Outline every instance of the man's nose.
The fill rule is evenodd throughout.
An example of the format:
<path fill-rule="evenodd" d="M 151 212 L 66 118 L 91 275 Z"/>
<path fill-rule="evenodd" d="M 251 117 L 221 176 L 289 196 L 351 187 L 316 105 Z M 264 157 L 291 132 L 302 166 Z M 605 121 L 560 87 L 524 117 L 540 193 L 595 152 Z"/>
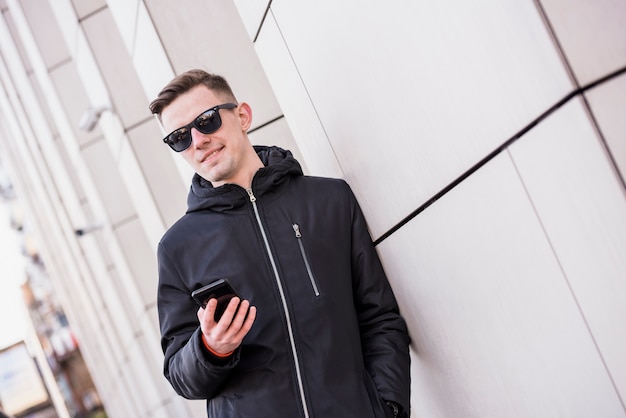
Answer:
<path fill-rule="evenodd" d="M 192 140 L 192 146 L 195 148 L 200 148 L 206 143 L 210 142 L 210 135 L 204 134 L 199 131 L 194 127 L 192 127 L 190 131 L 191 136 Z"/>

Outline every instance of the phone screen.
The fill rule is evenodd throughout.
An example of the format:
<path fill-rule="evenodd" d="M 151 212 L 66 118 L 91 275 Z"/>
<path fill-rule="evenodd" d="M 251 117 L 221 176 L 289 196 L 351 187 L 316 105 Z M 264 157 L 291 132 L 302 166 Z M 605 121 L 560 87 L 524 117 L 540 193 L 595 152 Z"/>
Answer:
<path fill-rule="evenodd" d="M 206 308 L 209 299 L 213 298 L 217 300 L 218 304 L 214 315 L 215 321 L 219 321 L 231 299 L 236 296 L 240 297 L 230 284 L 227 279 L 220 279 L 192 292 L 191 296 L 201 307 Z"/>

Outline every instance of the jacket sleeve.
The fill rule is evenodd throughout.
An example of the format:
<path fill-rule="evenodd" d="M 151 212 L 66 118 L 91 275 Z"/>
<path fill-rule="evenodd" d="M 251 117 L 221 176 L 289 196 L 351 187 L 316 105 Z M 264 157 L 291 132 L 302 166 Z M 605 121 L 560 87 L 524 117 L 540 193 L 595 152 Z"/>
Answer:
<path fill-rule="evenodd" d="M 190 296 L 190 290 L 186 287 L 175 266 L 171 261 L 162 242 L 158 249 L 159 280 L 158 295 L 157 301 L 161 335 L 161 344 L 164 355 L 164 375 L 178 394 L 189 399 L 211 399 L 220 391 L 227 376 L 239 361 L 239 349 L 231 356 L 226 359 L 219 359 L 211 355 L 203 345 L 200 328 L 196 313 L 198 308 Z"/>
<path fill-rule="evenodd" d="M 410 367 L 409 346 L 410 340 L 405 321 L 400 315 L 398 305 L 370 236 L 365 219 L 356 199 L 350 190 L 352 225 L 352 273 L 354 300 L 358 315 L 365 366 L 375 383 L 382 399 L 400 404 L 407 417 L 410 413 Z"/>

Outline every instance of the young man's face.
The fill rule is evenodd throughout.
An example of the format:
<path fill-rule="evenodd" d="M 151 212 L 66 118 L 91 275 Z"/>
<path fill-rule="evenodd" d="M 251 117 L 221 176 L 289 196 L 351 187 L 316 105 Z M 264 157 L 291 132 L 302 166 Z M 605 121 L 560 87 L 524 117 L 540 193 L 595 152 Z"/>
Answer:
<path fill-rule="evenodd" d="M 241 103 L 236 109 L 222 109 L 218 110 L 222 123 L 221 127 L 211 134 L 203 134 L 195 128 L 191 128 L 192 143 L 188 148 L 180 153 L 183 157 L 200 176 L 211 182 L 215 188 L 226 183 L 242 184 L 247 156 L 251 148 L 246 132 L 251 122 L 251 112 L 249 106 L 245 103 Z M 204 85 L 199 85 L 178 97 L 161 112 L 161 118 L 164 129 L 168 133 L 188 124 L 204 111 L 218 105 L 230 102 L 219 97 Z"/>

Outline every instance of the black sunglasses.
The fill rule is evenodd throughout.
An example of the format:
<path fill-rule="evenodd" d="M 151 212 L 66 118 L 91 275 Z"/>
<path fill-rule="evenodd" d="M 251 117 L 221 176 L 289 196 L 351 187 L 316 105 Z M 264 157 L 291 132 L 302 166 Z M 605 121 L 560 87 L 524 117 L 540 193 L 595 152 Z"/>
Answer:
<path fill-rule="evenodd" d="M 171 149 L 177 152 L 182 152 L 191 146 L 192 141 L 191 128 L 195 128 L 200 132 L 204 134 L 209 134 L 218 130 L 222 126 L 222 121 L 219 113 L 219 109 L 234 109 L 239 105 L 232 103 L 227 103 L 215 106 L 203 112 L 199 115 L 190 123 L 173 131 L 162 140 L 171 147 Z"/>

